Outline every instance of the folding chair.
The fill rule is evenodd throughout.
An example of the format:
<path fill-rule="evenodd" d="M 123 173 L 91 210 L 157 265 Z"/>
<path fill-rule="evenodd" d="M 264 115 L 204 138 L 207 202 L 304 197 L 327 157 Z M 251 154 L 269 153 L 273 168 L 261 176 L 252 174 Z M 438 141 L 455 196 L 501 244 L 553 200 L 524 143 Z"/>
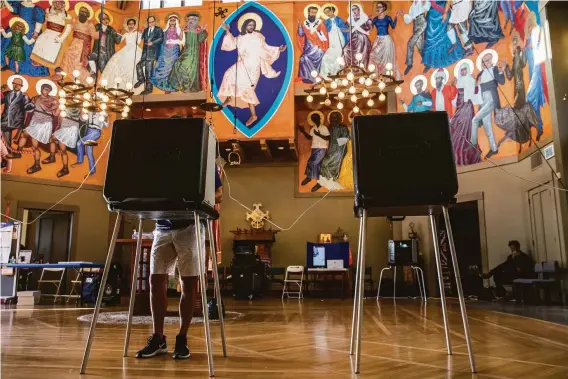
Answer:
<path fill-rule="evenodd" d="M 40 299 L 44 296 L 54 296 L 54 303 L 56 303 L 59 295 L 64 276 L 65 272 L 65 268 L 43 268 L 41 276 L 37 283 L 39 284 L 37 288 L 40 293 Z M 45 294 L 41 293 L 41 289 L 40 288 L 41 284 L 45 284 L 46 283 L 50 283 L 54 285 L 56 289 L 56 294 Z M 57 279 L 44 279 L 45 272 L 60 272 L 61 276 Z"/>
<path fill-rule="evenodd" d="M 294 298 L 303 299 L 303 288 L 304 266 L 288 266 L 286 270 L 283 287 L 282 298 L 283 299 L 285 294 L 287 298 Z M 294 291 L 292 292 L 287 289 L 289 284 L 298 286 L 298 291 Z M 296 276 L 300 274 L 300 279 L 290 279 L 291 276 Z M 294 295 L 296 296 L 289 296 Z"/>

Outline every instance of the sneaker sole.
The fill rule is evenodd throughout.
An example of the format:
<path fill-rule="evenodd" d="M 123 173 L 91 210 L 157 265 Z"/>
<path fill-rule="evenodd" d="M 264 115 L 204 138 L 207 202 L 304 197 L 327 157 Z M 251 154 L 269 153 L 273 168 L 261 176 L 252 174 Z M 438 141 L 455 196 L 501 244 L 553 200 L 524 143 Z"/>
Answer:
<path fill-rule="evenodd" d="M 138 358 L 148 358 L 156 356 L 156 355 L 167 354 L 168 352 L 167 348 L 162 348 L 164 349 L 159 349 L 154 352 L 150 354 L 142 355 L 136 357 Z"/>
<path fill-rule="evenodd" d="M 186 355 L 175 354 L 171 357 L 175 360 L 178 359 L 186 359 L 190 358 L 191 354 L 189 353 Z"/>

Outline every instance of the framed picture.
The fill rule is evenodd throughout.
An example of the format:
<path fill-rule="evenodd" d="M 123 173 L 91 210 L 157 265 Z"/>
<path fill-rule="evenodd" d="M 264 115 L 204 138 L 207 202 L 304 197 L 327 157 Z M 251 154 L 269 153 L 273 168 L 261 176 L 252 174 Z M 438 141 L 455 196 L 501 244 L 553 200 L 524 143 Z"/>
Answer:
<path fill-rule="evenodd" d="M 22 263 L 27 264 L 31 263 L 32 250 L 20 250 L 19 253 L 18 262 L 16 263 Z"/>
<path fill-rule="evenodd" d="M 318 235 L 320 236 L 319 237 L 318 242 L 321 243 L 331 243 L 332 241 L 332 234 L 330 233 L 322 233 Z"/>

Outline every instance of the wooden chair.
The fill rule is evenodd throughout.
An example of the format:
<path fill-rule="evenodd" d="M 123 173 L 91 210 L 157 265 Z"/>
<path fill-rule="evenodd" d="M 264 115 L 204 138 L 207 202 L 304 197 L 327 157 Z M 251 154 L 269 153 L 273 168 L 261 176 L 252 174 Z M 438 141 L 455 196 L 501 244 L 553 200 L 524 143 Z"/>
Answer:
<path fill-rule="evenodd" d="M 62 296 L 60 296 L 61 285 L 62 285 L 65 272 L 65 268 L 43 268 L 42 273 L 38 282 L 38 286 L 37 288 L 40 293 L 40 299 L 44 296 L 54 296 L 54 303 L 56 303 L 58 298 Z M 42 284 L 51 284 L 55 286 L 56 290 L 56 294 L 45 294 L 41 293 L 41 288 L 40 288 Z M 56 272 L 61 274 L 59 279 L 44 279 L 46 272 Z"/>

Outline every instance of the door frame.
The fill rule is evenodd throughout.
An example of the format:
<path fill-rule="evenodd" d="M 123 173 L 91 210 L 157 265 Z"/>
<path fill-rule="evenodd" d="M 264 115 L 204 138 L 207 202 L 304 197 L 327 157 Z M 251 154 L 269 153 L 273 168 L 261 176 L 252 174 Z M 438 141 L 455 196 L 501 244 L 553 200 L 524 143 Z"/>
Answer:
<path fill-rule="evenodd" d="M 487 243 L 486 224 L 485 220 L 484 199 L 484 192 L 476 192 L 472 193 L 457 195 L 457 203 L 472 202 L 476 202 L 477 204 L 479 227 L 480 248 L 482 267 L 483 272 L 489 272 L 489 264 Z"/>

